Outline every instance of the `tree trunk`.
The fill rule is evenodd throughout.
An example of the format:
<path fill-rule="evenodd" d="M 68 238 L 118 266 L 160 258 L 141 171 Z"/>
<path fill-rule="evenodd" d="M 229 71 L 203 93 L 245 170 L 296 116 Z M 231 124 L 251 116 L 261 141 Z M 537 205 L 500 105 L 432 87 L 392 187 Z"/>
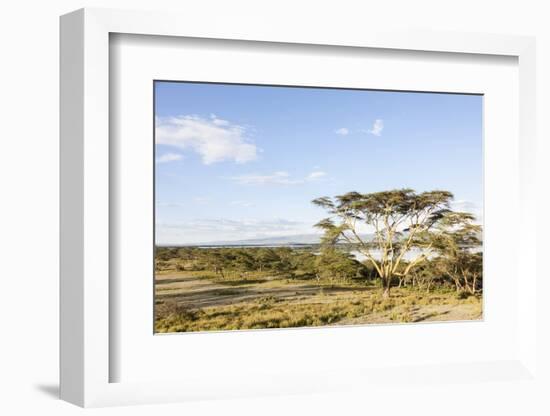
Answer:
<path fill-rule="evenodd" d="M 383 279 L 383 298 L 389 298 L 390 296 L 391 281 L 391 277 L 385 277 L 387 278 Z"/>
<path fill-rule="evenodd" d="M 389 298 L 390 294 L 391 280 L 392 282 L 391 276 L 381 276 L 382 284 L 382 290 L 383 290 L 382 294 L 383 298 Z"/>

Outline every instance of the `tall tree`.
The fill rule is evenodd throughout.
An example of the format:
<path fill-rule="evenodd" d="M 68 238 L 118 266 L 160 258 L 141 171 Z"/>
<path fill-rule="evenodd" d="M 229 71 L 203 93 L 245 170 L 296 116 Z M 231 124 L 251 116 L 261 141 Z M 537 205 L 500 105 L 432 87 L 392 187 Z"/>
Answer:
<path fill-rule="evenodd" d="M 419 238 L 426 233 L 451 210 L 449 204 L 453 197 L 452 193 L 440 190 L 418 193 L 411 189 L 398 189 L 387 191 L 364 194 L 356 192 L 351 192 L 331 198 L 323 197 L 312 200 L 314 204 L 327 210 L 330 215 L 315 225 L 324 230 L 323 244 L 332 244 L 343 240 L 353 245 L 373 266 L 381 279 L 384 297 L 389 297 L 394 277 L 405 277 L 413 267 L 426 260 L 432 251 L 433 242 Z M 372 230 L 374 237 L 370 240 L 366 239 L 360 230 Z M 413 254 L 412 258 L 405 259 L 407 253 Z"/>

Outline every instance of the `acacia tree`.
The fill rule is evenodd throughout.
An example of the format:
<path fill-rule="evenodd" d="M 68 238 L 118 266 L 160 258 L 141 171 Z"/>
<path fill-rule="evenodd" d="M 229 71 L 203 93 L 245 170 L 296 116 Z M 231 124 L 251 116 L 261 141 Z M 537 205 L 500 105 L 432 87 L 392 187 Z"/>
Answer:
<path fill-rule="evenodd" d="M 203 254 L 203 258 L 202 260 L 206 267 L 214 271 L 216 275 L 219 274 L 225 280 L 225 272 L 227 268 L 231 265 L 231 260 L 226 250 L 221 251 L 216 249 L 212 249 L 210 250 L 205 250 Z"/>
<path fill-rule="evenodd" d="M 465 291 L 474 294 L 481 289 L 482 280 L 482 253 L 474 251 L 481 246 L 481 238 L 482 226 L 473 223 L 475 218 L 472 214 L 460 212 L 453 212 L 445 215 L 435 227 L 439 232 L 426 236 L 438 256 L 435 263 L 438 271 L 452 280 L 458 292 Z"/>
<path fill-rule="evenodd" d="M 435 224 L 451 211 L 449 205 L 453 197 L 452 193 L 440 190 L 418 193 L 411 189 L 397 189 L 388 191 L 364 194 L 351 192 L 331 198 L 323 197 L 312 200 L 314 204 L 327 210 L 331 216 L 320 221 L 315 226 L 324 230 L 323 244 L 333 244 L 343 240 L 353 245 L 374 267 L 382 282 L 383 296 L 388 298 L 394 277 L 405 278 L 412 268 L 426 260 L 432 251 L 433 243 L 424 237 Z M 360 228 L 365 225 L 374 232 L 374 236 L 370 241 L 360 235 Z M 407 253 L 414 254 L 413 258 L 405 259 Z"/>
<path fill-rule="evenodd" d="M 275 262 L 279 260 L 280 256 L 271 248 L 260 248 L 256 254 L 255 259 L 260 272 L 267 268 Z"/>
<path fill-rule="evenodd" d="M 409 279 L 411 286 L 419 289 L 424 290 L 428 293 L 430 292 L 432 286 L 436 280 L 440 280 L 439 277 L 439 271 L 436 266 L 436 261 L 432 260 L 431 261 L 425 262 L 412 270 L 411 271 Z"/>

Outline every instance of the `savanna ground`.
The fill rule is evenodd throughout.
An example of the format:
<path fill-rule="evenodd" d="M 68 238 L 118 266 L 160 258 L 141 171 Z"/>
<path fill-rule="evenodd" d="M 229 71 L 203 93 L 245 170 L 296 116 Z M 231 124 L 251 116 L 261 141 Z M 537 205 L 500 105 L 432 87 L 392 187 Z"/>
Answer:
<path fill-rule="evenodd" d="M 179 332 L 319 326 L 332 325 L 406 323 L 436 321 L 478 320 L 482 318 L 482 296 L 458 294 L 451 287 L 436 288 L 429 291 L 410 287 L 392 288 L 391 297 L 383 299 L 380 287 L 373 281 L 332 281 L 313 279 L 287 278 L 275 275 L 269 271 L 262 272 L 236 273 L 224 276 L 209 270 L 195 271 L 170 269 L 157 271 L 155 278 L 156 332 Z"/>

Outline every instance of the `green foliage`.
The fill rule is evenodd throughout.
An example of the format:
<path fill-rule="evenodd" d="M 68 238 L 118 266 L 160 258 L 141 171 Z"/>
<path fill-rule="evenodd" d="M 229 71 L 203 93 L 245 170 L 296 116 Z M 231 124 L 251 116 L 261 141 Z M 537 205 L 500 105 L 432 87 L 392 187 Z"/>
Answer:
<path fill-rule="evenodd" d="M 455 285 L 457 292 L 467 292 L 474 294 L 482 290 L 483 264 L 483 256 L 479 249 L 481 245 L 481 226 L 473 223 L 474 217 L 468 213 L 454 212 L 447 215 L 436 225 L 439 232 L 429 239 L 437 255 L 432 263 L 437 272 L 451 280 Z"/>
<path fill-rule="evenodd" d="M 236 274 L 244 276 L 250 272 L 257 272 L 270 273 L 275 276 L 292 278 L 296 277 L 307 278 L 313 278 L 316 274 L 315 262 L 316 258 L 312 247 L 301 249 L 294 249 L 287 247 L 249 247 L 245 248 L 233 247 L 208 248 L 186 247 L 176 249 L 164 247 L 158 247 L 156 258 L 156 271 L 173 270 L 177 271 L 210 270 L 223 278 L 230 274 Z"/>
<path fill-rule="evenodd" d="M 366 275 L 367 270 L 366 270 L 365 266 L 356 260 L 348 253 L 343 252 L 333 247 L 329 246 L 322 249 L 315 262 L 315 268 L 317 275 L 321 278 L 328 279 L 329 281 L 346 280 Z"/>
<path fill-rule="evenodd" d="M 198 248 L 181 248 L 176 251 L 168 248 L 159 248 L 157 258 L 170 259 L 161 261 L 157 260 L 157 271 L 170 270 L 180 271 L 209 270 L 222 278 L 235 275 L 243 277 L 250 273 L 260 272 L 283 278 L 317 279 L 332 281 L 348 280 L 373 276 L 375 272 L 373 268 L 361 263 L 344 250 L 326 246 L 317 252 L 317 247 L 294 249 L 287 247 L 281 247 L 213 248 L 196 249 Z"/>

